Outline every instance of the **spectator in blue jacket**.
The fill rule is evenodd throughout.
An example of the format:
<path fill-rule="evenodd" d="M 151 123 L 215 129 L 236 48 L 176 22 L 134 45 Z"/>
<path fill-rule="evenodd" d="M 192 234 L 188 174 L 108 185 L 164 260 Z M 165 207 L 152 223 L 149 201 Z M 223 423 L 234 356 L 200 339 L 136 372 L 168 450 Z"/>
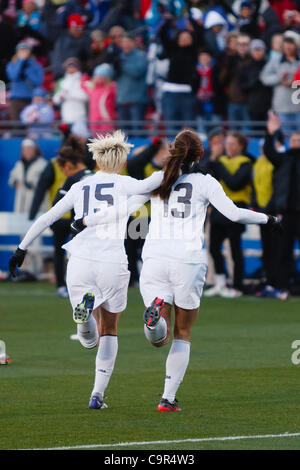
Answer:
<path fill-rule="evenodd" d="M 146 76 L 148 63 L 146 53 L 136 47 L 135 38 L 129 34 L 125 34 L 121 42 L 121 52 L 114 59 L 113 63 L 115 71 L 115 77 L 117 85 L 117 104 L 120 120 L 129 121 L 139 121 L 143 120 L 147 101 L 147 97 Z M 135 125 L 134 128 L 140 127 Z"/>
<path fill-rule="evenodd" d="M 10 83 L 10 118 L 13 120 L 19 120 L 19 116 L 24 107 L 30 103 L 33 95 L 33 90 L 41 85 L 43 81 L 44 73 L 42 67 L 31 54 L 31 46 L 25 42 L 20 42 L 16 48 L 16 53 L 10 62 L 7 64 L 6 69 L 7 76 Z"/>

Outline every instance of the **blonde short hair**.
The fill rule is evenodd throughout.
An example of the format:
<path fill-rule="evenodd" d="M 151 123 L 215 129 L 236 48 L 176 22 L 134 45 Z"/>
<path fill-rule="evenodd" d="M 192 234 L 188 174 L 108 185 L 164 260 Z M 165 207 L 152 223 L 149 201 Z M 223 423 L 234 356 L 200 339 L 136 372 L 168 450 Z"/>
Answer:
<path fill-rule="evenodd" d="M 99 135 L 95 138 L 90 140 L 87 145 L 93 156 L 93 158 L 96 162 L 99 169 L 105 172 L 114 173 L 119 173 L 125 166 L 130 149 L 133 145 L 127 142 L 126 136 L 120 129 L 112 133 L 108 133 L 104 135 Z"/>

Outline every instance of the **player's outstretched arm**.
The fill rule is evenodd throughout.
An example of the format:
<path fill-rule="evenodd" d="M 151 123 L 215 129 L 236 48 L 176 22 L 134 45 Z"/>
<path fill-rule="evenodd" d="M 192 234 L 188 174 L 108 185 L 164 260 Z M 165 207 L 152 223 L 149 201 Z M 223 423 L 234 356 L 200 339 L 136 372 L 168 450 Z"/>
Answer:
<path fill-rule="evenodd" d="M 210 203 L 221 213 L 230 220 L 234 222 L 245 224 L 268 224 L 275 223 L 275 218 L 269 218 L 272 217 L 263 213 L 255 212 L 250 210 L 237 207 L 229 197 L 225 193 L 220 183 L 212 177 L 212 180 L 210 186 L 208 198 Z"/>
<path fill-rule="evenodd" d="M 163 171 L 156 171 L 149 177 L 142 180 L 138 180 L 129 176 L 122 176 L 122 186 L 123 192 L 129 196 L 145 194 L 150 193 L 159 187 L 163 179 L 164 173 Z"/>
<path fill-rule="evenodd" d="M 30 244 L 48 227 L 53 224 L 56 220 L 60 219 L 64 214 L 73 208 L 74 204 L 74 192 L 76 191 L 75 184 L 68 193 L 53 207 L 47 212 L 39 217 L 31 226 L 15 252 L 11 258 L 9 262 L 9 271 L 14 278 L 16 275 L 16 266 L 21 267 L 22 264 L 26 255 L 27 249 Z"/>
<path fill-rule="evenodd" d="M 106 224 L 115 219 L 116 215 L 115 211 L 111 208 L 106 208 L 108 209 L 93 213 L 86 216 L 76 220 L 71 224 L 71 231 L 76 235 L 89 226 L 101 225 L 102 223 L 106 223 Z M 145 195 L 137 195 L 129 197 L 126 201 L 127 207 L 126 205 L 127 217 L 128 217 L 137 211 L 145 204 L 150 200 L 150 194 Z M 111 219 L 109 218 L 109 214 L 111 215 Z"/>

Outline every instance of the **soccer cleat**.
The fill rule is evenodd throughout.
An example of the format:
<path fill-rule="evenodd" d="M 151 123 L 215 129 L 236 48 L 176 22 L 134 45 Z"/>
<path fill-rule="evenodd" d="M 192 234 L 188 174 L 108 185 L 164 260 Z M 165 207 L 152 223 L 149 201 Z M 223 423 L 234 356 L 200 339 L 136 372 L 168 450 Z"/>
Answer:
<path fill-rule="evenodd" d="M 162 398 L 158 406 L 158 411 L 161 412 L 178 412 L 182 410 L 177 406 L 177 401 L 175 398 L 174 402 L 171 402 L 166 399 Z"/>
<path fill-rule="evenodd" d="M 85 323 L 89 318 L 92 313 L 94 306 L 95 297 L 94 294 L 90 293 L 86 293 L 83 298 L 81 303 L 76 306 L 73 312 L 73 319 L 75 323 L 80 324 Z"/>
<path fill-rule="evenodd" d="M 99 396 L 95 394 L 91 397 L 88 408 L 91 409 L 104 409 L 108 408 L 107 404 L 105 404 L 103 400 L 101 400 Z"/>
<path fill-rule="evenodd" d="M 147 327 L 154 327 L 157 323 L 160 317 L 162 307 L 164 306 L 164 302 L 163 299 L 158 299 L 160 298 L 156 297 L 149 307 L 146 309 L 143 315 L 144 317 L 144 321 Z"/>

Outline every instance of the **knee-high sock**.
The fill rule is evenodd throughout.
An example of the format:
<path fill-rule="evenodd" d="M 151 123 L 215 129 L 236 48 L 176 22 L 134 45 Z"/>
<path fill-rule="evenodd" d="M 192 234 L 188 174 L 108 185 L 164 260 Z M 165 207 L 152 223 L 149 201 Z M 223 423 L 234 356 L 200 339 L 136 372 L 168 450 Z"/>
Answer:
<path fill-rule="evenodd" d="M 174 339 L 171 346 L 167 359 L 166 364 L 166 372 L 165 385 L 164 390 L 163 397 L 171 402 L 173 402 L 176 396 L 176 393 L 183 379 L 189 362 L 190 352 L 190 342 L 181 340 Z"/>
<path fill-rule="evenodd" d="M 97 344 L 99 336 L 98 333 L 97 324 L 95 319 L 92 314 L 86 323 L 80 324 L 77 325 L 77 332 L 81 345 L 88 349 L 93 348 L 97 345 Z"/>
<path fill-rule="evenodd" d="M 96 359 L 95 380 L 92 395 L 98 394 L 103 401 L 105 390 L 108 384 L 113 371 L 116 358 L 118 350 L 118 337 L 113 335 L 105 335 L 100 337 L 100 341 Z"/>
<path fill-rule="evenodd" d="M 149 327 L 145 325 L 144 326 L 144 332 L 147 339 L 152 343 L 158 343 L 162 341 L 166 338 L 167 334 L 167 324 L 164 318 L 162 317 L 161 316 L 157 323 L 154 327 Z"/>

